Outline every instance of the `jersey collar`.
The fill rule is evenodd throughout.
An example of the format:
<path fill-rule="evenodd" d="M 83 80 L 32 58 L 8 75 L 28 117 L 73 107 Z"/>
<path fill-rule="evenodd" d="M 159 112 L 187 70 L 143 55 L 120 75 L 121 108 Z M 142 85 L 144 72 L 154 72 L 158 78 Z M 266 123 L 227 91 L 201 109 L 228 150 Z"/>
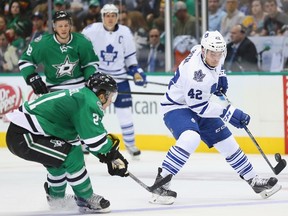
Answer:
<path fill-rule="evenodd" d="M 204 60 L 202 53 L 201 55 L 201 59 L 204 65 L 210 70 L 213 70 L 217 67 L 212 67 L 207 64 Z"/>

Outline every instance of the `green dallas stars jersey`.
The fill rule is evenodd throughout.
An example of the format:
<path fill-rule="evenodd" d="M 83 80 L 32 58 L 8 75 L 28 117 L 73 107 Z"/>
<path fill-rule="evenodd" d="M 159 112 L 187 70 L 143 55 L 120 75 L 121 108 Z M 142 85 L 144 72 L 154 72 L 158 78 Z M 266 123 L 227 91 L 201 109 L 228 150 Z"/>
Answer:
<path fill-rule="evenodd" d="M 37 38 L 30 44 L 22 55 L 19 61 L 19 68 L 26 81 L 27 76 L 34 73 L 36 65 L 43 64 L 47 84 L 54 85 L 60 84 L 64 82 L 64 84 L 68 82 L 71 83 L 87 80 L 91 74 L 97 71 L 99 58 L 94 52 L 92 43 L 82 34 L 72 32 L 70 41 L 66 44 L 60 44 L 56 39 L 54 34 L 43 35 Z"/>
<path fill-rule="evenodd" d="M 28 130 L 34 134 L 50 135 L 69 141 L 77 139 L 78 137 L 86 143 L 91 152 L 104 153 L 109 152 L 112 146 L 112 141 L 109 139 L 105 139 L 107 132 L 102 123 L 102 120 L 104 113 L 101 102 L 95 94 L 88 88 L 84 86 L 84 88 L 65 90 L 58 91 L 42 95 L 42 96 L 32 101 L 26 101 L 20 109 L 11 113 L 7 116 L 10 121 Z"/>

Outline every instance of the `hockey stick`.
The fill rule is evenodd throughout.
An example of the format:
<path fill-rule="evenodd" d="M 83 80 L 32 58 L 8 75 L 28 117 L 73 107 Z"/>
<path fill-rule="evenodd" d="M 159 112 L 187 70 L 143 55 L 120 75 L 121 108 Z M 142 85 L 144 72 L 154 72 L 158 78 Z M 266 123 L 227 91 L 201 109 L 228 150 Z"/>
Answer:
<path fill-rule="evenodd" d="M 152 84 L 164 86 L 168 86 L 168 84 L 155 82 L 151 81 L 146 81 L 147 84 Z M 123 80 L 134 81 L 133 78 L 116 78 L 114 79 Z"/>
<path fill-rule="evenodd" d="M 276 175 L 277 175 L 285 168 L 287 164 L 285 159 L 282 159 L 280 154 L 278 153 L 275 154 L 275 160 L 278 162 L 276 166 L 274 168 L 264 153 L 260 146 L 257 142 L 256 140 L 250 131 L 245 124 L 244 128 L 247 133 L 252 140 L 255 145 L 261 154 L 272 170 Z"/>
<path fill-rule="evenodd" d="M 163 178 L 159 181 L 155 183 L 151 186 L 148 186 L 139 179 L 133 174 L 131 172 L 127 171 L 130 177 L 136 182 L 144 188 L 149 192 L 152 192 L 163 185 L 170 181 L 171 181 L 172 177 L 172 174 L 170 174 Z M 117 167 L 118 165 L 118 168 L 122 166 L 123 165 L 116 160 L 113 160 L 113 162 Z"/>
<path fill-rule="evenodd" d="M 272 165 L 265 154 L 256 140 L 246 125 L 243 126 L 245 127 L 243 127 L 259 151 L 274 173 L 275 174 L 277 175 L 286 167 L 287 163 L 285 159 L 282 159 L 280 154 L 278 153 L 277 152 L 274 156 L 276 161 L 278 162 L 276 166 L 274 168 Z M 223 96 L 228 103 L 231 104 L 231 103 L 227 96 L 223 93 L 222 94 Z"/>
<path fill-rule="evenodd" d="M 149 192 L 152 192 L 163 185 L 170 181 L 172 177 L 172 174 L 170 174 L 151 186 L 148 186 L 139 179 L 134 175 L 130 172 L 128 172 L 130 177 L 136 182 L 144 188 Z"/>
<path fill-rule="evenodd" d="M 119 95 L 135 94 L 140 95 L 155 95 L 162 96 L 166 93 L 149 92 L 118 92 Z"/>

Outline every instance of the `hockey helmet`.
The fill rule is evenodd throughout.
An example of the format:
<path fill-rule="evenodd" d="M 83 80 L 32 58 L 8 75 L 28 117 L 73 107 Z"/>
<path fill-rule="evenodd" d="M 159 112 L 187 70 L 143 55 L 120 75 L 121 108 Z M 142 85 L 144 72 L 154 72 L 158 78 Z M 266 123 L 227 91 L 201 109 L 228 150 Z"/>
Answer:
<path fill-rule="evenodd" d="M 98 96 L 99 94 L 104 93 L 107 98 L 108 98 L 110 93 L 116 93 L 118 88 L 117 89 L 117 84 L 116 82 L 111 76 L 98 72 L 91 75 L 86 83 L 86 86 L 91 90 Z"/>
<path fill-rule="evenodd" d="M 105 4 L 101 10 L 101 17 L 103 21 L 104 19 L 104 14 L 109 13 L 116 13 L 117 15 L 117 19 L 119 14 L 119 9 L 113 4 Z"/>
<path fill-rule="evenodd" d="M 223 37 L 220 33 L 221 32 L 215 31 L 206 31 L 201 40 L 201 46 L 206 50 L 210 50 L 216 52 L 226 52 L 226 43 Z"/>
<path fill-rule="evenodd" d="M 56 11 L 54 14 L 52 20 L 53 18 L 53 23 L 54 23 L 59 20 L 69 20 L 70 23 L 72 23 L 72 18 L 70 14 L 68 12 L 64 11 Z"/>

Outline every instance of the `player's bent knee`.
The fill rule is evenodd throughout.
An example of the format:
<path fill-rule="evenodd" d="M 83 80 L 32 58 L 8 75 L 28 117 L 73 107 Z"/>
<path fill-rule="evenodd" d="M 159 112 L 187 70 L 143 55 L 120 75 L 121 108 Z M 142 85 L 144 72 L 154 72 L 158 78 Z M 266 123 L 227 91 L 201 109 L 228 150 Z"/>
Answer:
<path fill-rule="evenodd" d="M 185 131 L 181 134 L 176 142 L 176 146 L 180 147 L 181 148 L 190 154 L 194 152 L 200 143 L 201 139 L 199 134 L 197 132 L 190 130 L 186 130 L 188 131 Z"/>

